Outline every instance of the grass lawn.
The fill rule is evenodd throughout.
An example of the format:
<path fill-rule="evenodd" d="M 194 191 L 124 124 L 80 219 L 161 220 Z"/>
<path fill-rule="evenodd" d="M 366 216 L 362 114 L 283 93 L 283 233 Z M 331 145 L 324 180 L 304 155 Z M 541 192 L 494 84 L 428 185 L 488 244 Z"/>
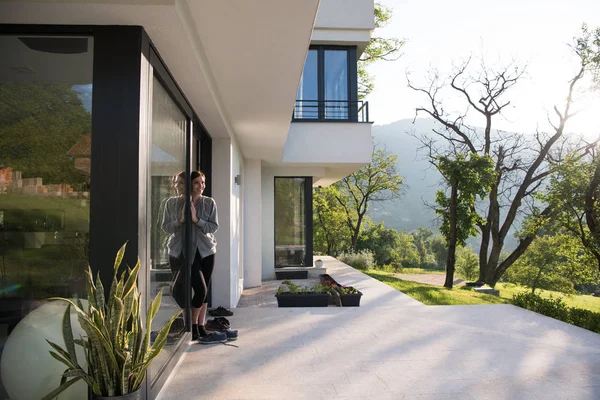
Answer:
<path fill-rule="evenodd" d="M 525 292 L 530 292 L 530 289 L 517 285 L 505 283 L 500 283 L 495 286 L 500 290 L 500 297 L 476 293 L 469 288 L 463 287 L 455 287 L 451 290 L 442 287 L 398 279 L 393 277 L 394 273 L 386 272 L 379 270 L 371 270 L 369 271 L 362 271 L 370 276 L 381 281 L 427 305 L 459 305 L 482 304 L 496 304 L 511 303 L 514 294 Z M 566 295 L 560 292 L 544 290 L 535 292 L 543 297 L 562 298 L 567 306 L 585 309 L 595 312 L 600 312 L 600 297 L 594 297 L 590 295 Z M 416 274 L 439 273 L 438 271 L 429 272 L 422 269 L 415 269 L 420 271 Z M 413 269 L 404 269 L 401 273 L 411 274 Z"/>
<path fill-rule="evenodd" d="M 589 295 L 584 295 L 580 294 L 576 295 L 567 295 L 559 292 L 546 290 L 536 290 L 536 294 L 548 299 L 551 295 L 554 298 L 561 298 L 568 307 L 573 307 L 590 310 L 591 311 L 600 313 L 600 297 L 596 297 Z M 495 286 L 500 290 L 500 295 L 501 297 L 510 301 L 514 294 L 526 292 L 527 293 L 531 293 L 530 289 L 520 286 L 508 283 L 500 283 Z"/>
<path fill-rule="evenodd" d="M 393 273 L 376 270 L 364 271 L 368 275 L 383 282 L 396 289 L 427 305 L 461 305 L 484 304 L 502 304 L 511 302 L 503 298 L 489 295 L 476 293 L 469 289 L 457 287 L 451 290 L 442 287 L 398 279 L 393 277 Z"/>
<path fill-rule="evenodd" d="M 441 274 L 441 275 L 445 274 L 445 271 L 439 270 L 428 269 L 418 268 L 403 268 L 397 273 L 410 275 L 425 274 Z"/>

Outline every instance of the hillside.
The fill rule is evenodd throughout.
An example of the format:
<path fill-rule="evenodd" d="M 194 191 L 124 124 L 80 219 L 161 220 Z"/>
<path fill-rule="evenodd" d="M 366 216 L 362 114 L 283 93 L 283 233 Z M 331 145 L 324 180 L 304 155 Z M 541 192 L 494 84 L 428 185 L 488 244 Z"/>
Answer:
<path fill-rule="evenodd" d="M 424 150 L 420 150 L 420 141 L 413 135 L 429 134 L 436 124 L 432 119 L 418 119 L 414 121 L 410 119 L 403 119 L 387 125 L 375 125 L 372 130 L 375 142 L 384 147 L 391 153 L 398 155 L 399 172 L 406 182 L 406 193 L 401 199 L 373 205 L 368 214 L 375 222 L 385 222 L 385 226 L 401 231 L 405 230 L 409 232 L 420 227 L 427 227 L 438 233 L 438 224 L 434 211 L 425 204 L 435 204 L 435 193 L 440 187 L 441 176 L 434 167 L 429 164 Z M 506 243 L 506 250 L 516 247 L 516 239 L 509 233 Z M 475 249 L 478 245 L 478 238 L 474 238 L 469 241 Z"/>
<path fill-rule="evenodd" d="M 398 121 L 388 125 L 373 126 L 373 133 L 375 142 L 384 147 L 391 153 L 398 155 L 399 172 L 406 182 L 406 192 L 402 199 L 395 201 L 375 204 L 369 212 L 372 219 L 377 222 L 385 221 L 385 225 L 394 229 L 411 231 L 420 227 L 428 227 L 437 231 L 437 225 L 435 213 L 425 203 L 435 203 L 435 195 L 441 176 L 428 162 L 423 151 L 418 151 L 420 144 L 416 138 L 410 135 L 414 132 L 418 134 L 430 132 L 435 125 L 432 120 L 420 119 L 415 121 L 406 119 Z"/>

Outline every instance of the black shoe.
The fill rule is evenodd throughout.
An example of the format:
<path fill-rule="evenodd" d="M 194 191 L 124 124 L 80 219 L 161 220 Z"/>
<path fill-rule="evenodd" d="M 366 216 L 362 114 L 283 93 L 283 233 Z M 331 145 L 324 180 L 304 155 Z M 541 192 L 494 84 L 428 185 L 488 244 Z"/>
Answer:
<path fill-rule="evenodd" d="M 218 331 L 220 332 L 225 331 L 230 327 L 229 324 L 224 322 L 217 318 L 209 320 L 208 320 L 205 325 L 205 329 L 212 331 Z"/>
<path fill-rule="evenodd" d="M 223 316 L 232 316 L 233 314 L 234 313 L 229 310 L 228 310 L 221 306 L 218 307 L 218 308 L 211 310 L 208 311 L 209 315 L 216 317 Z"/>
<path fill-rule="evenodd" d="M 215 318 L 207 321 L 206 324 L 206 329 L 214 331 L 224 331 L 230 328 L 231 326 L 229 320 L 228 320 L 224 317 L 217 317 Z"/>
<path fill-rule="evenodd" d="M 217 321 L 221 324 L 227 328 L 230 328 L 230 323 L 228 319 L 224 317 L 217 317 L 213 319 Z"/>
<path fill-rule="evenodd" d="M 227 341 L 234 341 L 238 339 L 238 330 L 231 330 L 227 329 L 225 332 L 227 339 Z"/>
<path fill-rule="evenodd" d="M 228 339 L 226 333 L 222 332 L 213 332 L 211 333 L 198 339 L 198 343 L 206 345 L 207 344 L 225 343 Z"/>

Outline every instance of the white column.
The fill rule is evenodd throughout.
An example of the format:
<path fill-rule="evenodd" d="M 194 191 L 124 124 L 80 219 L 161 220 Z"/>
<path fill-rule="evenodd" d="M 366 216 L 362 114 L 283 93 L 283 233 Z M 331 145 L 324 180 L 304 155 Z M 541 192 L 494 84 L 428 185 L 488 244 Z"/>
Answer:
<path fill-rule="evenodd" d="M 244 288 L 260 286 L 262 281 L 262 195 L 261 160 L 249 160 L 245 160 L 243 183 L 243 223 L 244 245 Z"/>
<path fill-rule="evenodd" d="M 274 227 L 274 177 L 273 170 L 265 168 L 262 173 L 262 236 L 262 265 L 261 269 L 262 279 L 266 280 L 270 279 L 274 279 L 275 275 L 274 270 L 275 261 L 274 256 L 274 244 L 275 240 Z"/>
<path fill-rule="evenodd" d="M 217 205 L 219 221 L 219 228 L 215 235 L 217 242 L 217 252 L 215 258 L 215 266 L 212 279 L 212 307 L 222 306 L 228 308 L 233 306 L 231 299 L 232 298 L 231 287 L 232 274 L 231 269 L 231 196 L 233 183 L 232 180 L 232 146 L 230 138 L 216 138 L 212 140 L 212 195 Z"/>

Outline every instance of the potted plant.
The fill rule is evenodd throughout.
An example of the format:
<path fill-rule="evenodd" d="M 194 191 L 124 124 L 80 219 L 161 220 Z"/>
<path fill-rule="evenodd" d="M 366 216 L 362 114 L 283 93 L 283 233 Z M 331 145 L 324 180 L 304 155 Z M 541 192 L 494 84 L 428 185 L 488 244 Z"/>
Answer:
<path fill-rule="evenodd" d="M 125 243 L 117 253 L 114 265 L 114 272 L 109 297 L 105 298 L 104 288 L 98 274 L 94 283 L 93 275 L 89 266 L 86 276 L 87 306 L 80 300 L 75 301 L 64 298 L 53 298 L 68 303 L 63 319 L 63 334 L 65 345 L 64 349 L 52 342 L 48 342 L 52 348 L 50 352 L 53 357 L 67 366 L 62 376 L 61 383 L 59 387 L 44 397 L 43 400 L 51 400 L 74 383 L 82 379 L 87 383 L 94 399 L 103 399 L 138 400 L 142 398 L 140 388 L 145 378 L 147 369 L 152 361 L 159 353 L 166 342 L 171 325 L 181 312 L 176 313 L 160 330 L 155 340 L 151 344 L 151 329 L 152 321 L 160 307 L 162 292 L 160 290 L 149 306 L 144 327 L 142 322 L 140 293 L 137 288 L 137 280 L 140 267 L 139 259 L 133 268 L 127 267 L 122 273 L 118 274 L 126 247 Z M 74 339 L 70 317 L 71 309 L 75 310 L 79 322 L 86 336 Z M 82 367 L 76 355 L 75 346 L 81 346 L 84 351 L 87 368 Z"/>
<path fill-rule="evenodd" d="M 286 279 L 279 288 L 275 296 L 276 296 L 278 303 L 278 307 L 327 307 L 330 297 L 329 288 L 320 284 L 312 286 L 305 286 L 297 285 Z"/>
<path fill-rule="evenodd" d="M 316 269 L 317 268 L 321 268 L 323 265 L 323 261 L 321 259 L 317 259 L 314 264 L 315 264 Z"/>
<path fill-rule="evenodd" d="M 352 286 L 339 285 L 332 288 L 339 294 L 340 305 L 344 307 L 353 306 L 360 306 L 360 301 L 362 293 Z"/>

